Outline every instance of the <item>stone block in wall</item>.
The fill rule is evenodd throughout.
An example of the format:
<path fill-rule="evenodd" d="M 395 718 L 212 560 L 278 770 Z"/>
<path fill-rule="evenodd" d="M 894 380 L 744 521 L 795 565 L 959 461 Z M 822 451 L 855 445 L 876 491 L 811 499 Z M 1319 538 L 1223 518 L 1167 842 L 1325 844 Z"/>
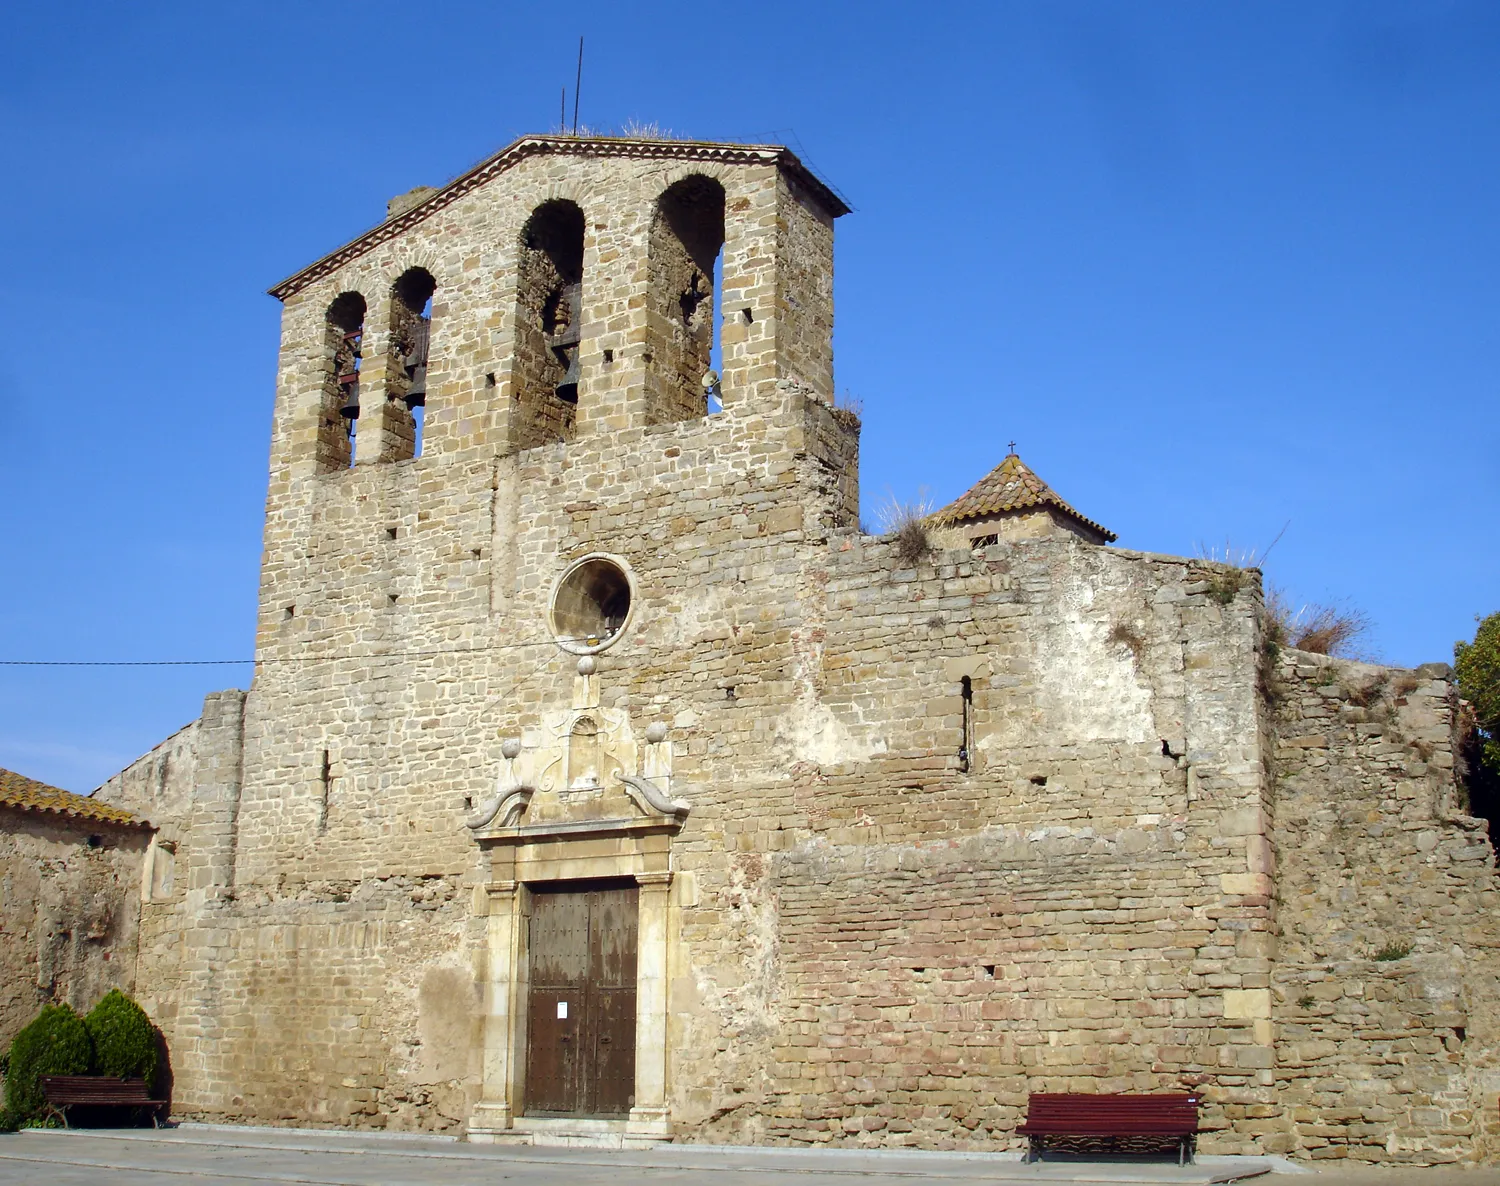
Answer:
<path fill-rule="evenodd" d="M 1271 995 L 1269 989 L 1226 990 L 1224 994 L 1224 1015 L 1226 1019 L 1262 1019 L 1271 1017 Z"/>

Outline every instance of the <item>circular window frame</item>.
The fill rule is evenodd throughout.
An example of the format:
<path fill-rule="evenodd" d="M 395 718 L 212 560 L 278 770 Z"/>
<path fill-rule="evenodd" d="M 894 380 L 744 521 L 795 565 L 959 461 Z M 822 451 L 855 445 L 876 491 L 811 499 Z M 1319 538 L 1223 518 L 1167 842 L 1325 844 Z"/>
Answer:
<path fill-rule="evenodd" d="M 638 600 L 638 588 L 634 572 L 628 561 L 619 555 L 601 552 L 591 552 L 570 562 L 552 582 L 547 605 L 547 624 L 555 643 L 567 653 L 578 655 L 595 655 L 611 647 L 622 639 L 630 628 L 636 616 Z M 571 576 L 589 564 L 604 562 L 614 567 L 624 576 L 629 594 L 629 604 L 624 619 L 614 634 L 598 643 L 592 645 L 564 635 L 557 623 L 558 596 Z"/>

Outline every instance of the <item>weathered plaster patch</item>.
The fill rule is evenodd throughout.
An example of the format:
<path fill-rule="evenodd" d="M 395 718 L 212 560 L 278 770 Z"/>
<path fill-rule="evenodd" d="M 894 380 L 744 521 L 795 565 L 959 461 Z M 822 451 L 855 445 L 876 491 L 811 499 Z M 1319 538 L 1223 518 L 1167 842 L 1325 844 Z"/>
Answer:
<path fill-rule="evenodd" d="M 1034 654 L 1041 707 L 1053 726 L 1082 741 L 1122 741 L 1141 744 L 1153 736 L 1150 690 L 1141 684 L 1133 657 L 1121 647 L 1108 643 L 1111 621 L 1108 611 L 1095 605 L 1095 592 L 1085 573 L 1071 573 L 1063 589 L 1057 618 L 1037 635 Z"/>

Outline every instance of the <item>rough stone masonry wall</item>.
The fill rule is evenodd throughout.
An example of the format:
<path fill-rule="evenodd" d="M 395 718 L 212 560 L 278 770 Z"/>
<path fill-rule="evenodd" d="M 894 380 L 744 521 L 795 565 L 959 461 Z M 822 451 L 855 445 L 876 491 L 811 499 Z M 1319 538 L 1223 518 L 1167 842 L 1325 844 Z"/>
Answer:
<path fill-rule="evenodd" d="M 804 385 L 833 402 L 832 340 L 834 327 L 833 276 L 834 220 L 800 195 L 797 184 L 784 175 L 777 180 L 780 191 L 778 233 L 781 257 L 786 263 L 777 273 L 779 284 L 775 297 L 778 326 L 777 345 L 778 376 Z M 725 327 L 744 323 L 745 311 L 750 307 L 725 283 Z"/>
<path fill-rule="evenodd" d="M 802 573 L 820 607 L 792 638 L 792 682 L 767 688 L 748 670 L 737 672 L 736 699 L 796 697 L 794 719 L 764 730 L 755 745 L 771 762 L 758 781 L 704 797 L 673 855 L 692 887 L 679 908 L 681 966 L 674 984 L 674 1109 L 686 1138 L 1010 1148 L 1029 1091 L 1205 1088 L 1206 1151 L 1252 1149 L 1235 1110 L 1272 1099 L 1270 1034 L 1244 1003 L 1268 982 L 1271 905 L 1252 869 L 1263 805 L 1255 667 L 1259 597 L 1253 588 L 1224 605 L 1194 564 L 1089 547 L 1064 538 L 947 554 L 903 570 L 886 545 L 853 535 Z M 963 676 L 974 687 L 976 754 L 971 771 L 960 768 Z"/>
<path fill-rule="evenodd" d="M 86 1012 L 112 987 L 135 990 L 140 871 L 150 832 L 146 829 L 0 806 L 0 1049 L 6 1049 L 14 1035 L 46 1004 L 62 1000 Z"/>
<path fill-rule="evenodd" d="M 95 797 L 153 817 L 159 831 L 135 880 L 140 908 L 137 1000 L 165 1034 L 172 1073 L 174 1112 L 193 1114 L 204 1106 L 200 1087 L 208 1067 L 223 1054 L 219 1044 L 228 1036 L 219 1024 L 222 964 L 237 953 L 232 938 L 237 921 L 231 884 L 237 836 L 237 807 L 242 768 L 244 692 L 233 690 L 208 695 L 202 715 L 102 785 Z M 170 858 L 170 876 L 161 876 L 165 850 Z"/>
<path fill-rule="evenodd" d="M 197 736 L 200 722 L 194 720 L 173 734 L 97 788 L 91 796 L 97 800 L 128 809 L 157 826 L 159 838 L 176 842 L 188 824 L 197 772 Z"/>
<path fill-rule="evenodd" d="M 183 1060 L 185 1040 L 179 1041 L 177 1023 L 184 986 L 182 975 L 185 944 L 197 942 L 204 919 L 196 896 L 189 900 L 191 862 L 196 849 L 193 812 L 198 773 L 200 741 L 211 751 L 214 738 L 204 738 L 201 719 L 180 729 L 95 790 L 94 798 L 125 808 L 151 820 L 157 830 L 136 877 L 139 901 L 137 1001 L 166 1036 L 168 1057 L 175 1075 Z"/>
<path fill-rule="evenodd" d="M 452 1129 L 467 1116 L 477 1071 L 476 986 L 472 969 L 451 959 L 469 924 L 469 904 L 452 882 L 419 874 L 297 884 L 289 895 L 252 897 L 242 906 L 232 887 L 241 779 L 244 692 L 211 694 L 205 714 L 99 788 L 96 797 L 139 811 L 152 810 L 163 823 L 158 838 L 173 841 L 178 871 L 169 894 L 149 897 L 141 903 L 139 1001 L 166 1034 L 174 1077 L 174 1114 L 221 1119 Z"/>
<path fill-rule="evenodd" d="M 1273 987 L 1279 1101 L 1286 1112 L 1271 1145 L 1304 1157 L 1425 1163 L 1495 1159 L 1500 1135 L 1495 1096 L 1500 1086 L 1500 902 L 1485 821 L 1470 816 L 1454 774 L 1452 734 L 1456 693 L 1442 664 L 1407 672 L 1287 652 L 1272 687 L 1277 704 L 1277 880 L 1281 937 Z"/>

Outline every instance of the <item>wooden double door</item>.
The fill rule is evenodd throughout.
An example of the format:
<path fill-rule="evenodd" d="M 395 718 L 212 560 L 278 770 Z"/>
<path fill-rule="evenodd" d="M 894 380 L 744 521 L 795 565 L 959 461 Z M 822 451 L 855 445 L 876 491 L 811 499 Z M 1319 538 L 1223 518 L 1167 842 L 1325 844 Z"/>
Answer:
<path fill-rule="evenodd" d="M 530 964 L 525 1112 L 530 1115 L 623 1116 L 634 1104 L 638 909 L 638 890 L 634 883 L 604 882 L 571 883 L 533 888 L 527 934 Z"/>

